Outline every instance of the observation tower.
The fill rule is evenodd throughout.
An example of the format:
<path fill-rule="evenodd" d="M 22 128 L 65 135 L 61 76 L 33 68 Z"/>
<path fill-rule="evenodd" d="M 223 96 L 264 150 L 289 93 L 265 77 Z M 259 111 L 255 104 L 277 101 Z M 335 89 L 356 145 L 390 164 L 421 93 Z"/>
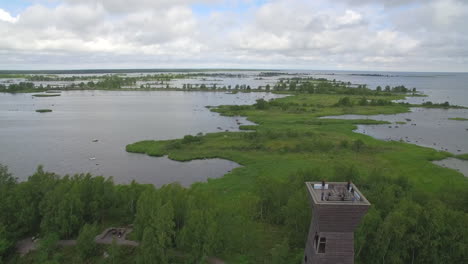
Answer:
<path fill-rule="evenodd" d="M 354 264 L 354 232 L 363 216 L 365 215 L 370 205 L 369 201 L 364 197 L 355 185 L 350 182 L 326 182 L 305 182 L 309 193 L 313 214 L 306 244 L 303 262 L 305 264 Z"/>

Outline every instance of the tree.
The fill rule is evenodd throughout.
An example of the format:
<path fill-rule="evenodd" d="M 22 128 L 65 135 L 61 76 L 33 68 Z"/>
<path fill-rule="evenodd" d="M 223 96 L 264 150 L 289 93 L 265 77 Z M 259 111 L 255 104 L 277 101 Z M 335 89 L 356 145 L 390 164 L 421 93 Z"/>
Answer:
<path fill-rule="evenodd" d="M 289 90 L 292 91 L 296 91 L 296 82 L 291 82 L 289 86 Z"/>
<path fill-rule="evenodd" d="M 259 100 L 256 100 L 255 108 L 258 109 L 263 110 L 268 108 L 268 102 L 266 100 L 262 99 L 257 99 Z"/>
<path fill-rule="evenodd" d="M 276 244 L 271 250 L 272 261 L 269 263 L 276 264 L 282 264 L 290 262 L 288 260 L 288 259 L 290 248 L 289 250 L 289 245 L 287 239 L 284 239 L 281 244 Z"/>
<path fill-rule="evenodd" d="M 10 240 L 6 231 L 6 227 L 0 222 L 0 263 L 2 263 L 2 258 L 13 245 L 13 242 Z"/>
<path fill-rule="evenodd" d="M 303 210 L 309 206 L 309 201 L 306 193 L 305 188 L 300 188 L 290 196 L 286 205 L 282 209 L 282 213 L 284 217 L 285 226 L 288 228 L 290 241 L 305 241 L 308 232 L 311 216 L 311 210 Z M 294 246 L 300 247 L 304 245 L 301 244 L 295 244 Z"/>
<path fill-rule="evenodd" d="M 159 264 L 159 258 L 158 254 L 160 250 L 157 245 L 157 240 L 155 232 L 153 228 L 152 227 L 148 227 L 144 229 L 142 242 L 139 248 L 139 254 L 137 259 L 137 263 L 142 264 Z"/>
<path fill-rule="evenodd" d="M 81 230 L 77 239 L 77 243 L 76 248 L 80 257 L 83 261 L 86 260 L 95 255 L 96 251 L 97 247 L 96 249 L 95 237 L 97 233 L 97 227 L 94 225 L 85 224 Z"/>
<path fill-rule="evenodd" d="M 181 233 L 181 239 L 180 243 L 182 247 L 189 251 L 191 256 L 190 263 L 197 263 L 207 256 L 214 253 L 215 247 L 220 239 L 217 224 L 215 218 L 215 214 L 214 210 L 207 208 L 203 209 L 191 208 L 185 225 Z"/>
<path fill-rule="evenodd" d="M 171 201 L 164 203 L 159 193 L 153 189 L 149 189 L 142 194 L 138 202 L 137 214 L 135 224 L 135 230 L 137 237 L 142 237 L 142 243 L 140 252 L 139 263 L 168 263 L 167 249 L 169 249 L 172 245 L 175 232 L 174 215 L 174 211 Z"/>
<path fill-rule="evenodd" d="M 121 262 L 120 259 L 122 254 L 121 250 L 117 244 L 116 240 L 114 238 L 111 245 L 109 248 L 109 253 L 108 262 L 112 264 L 117 264 Z"/>
<path fill-rule="evenodd" d="M 67 176 L 54 188 L 45 195 L 40 204 L 40 210 L 43 217 L 41 223 L 41 228 L 42 232 L 56 232 L 62 237 L 70 237 L 75 234 L 83 224 L 84 205 L 80 198 L 79 188 L 77 184 L 72 184 Z"/>
<path fill-rule="evenodd" d="M 362 106 L 366 106 L 368 104 L 368 100 L 364 97 L 359 100 L 359 105 Z"/>
<path fill-rule="evenodd" d="M 342 97 L 344 98 L 340 98 L 337 104 L 337 106 L 352 106 L 352 103 L 349 97 Z"/>
<path fill-rule="evenodd" d="M 0 165 L 0 188 L 10 187 L 17 183 L 17 179 L 13 177 L 11 173 L 9 173 L 8 168 L 8 167 L 1 164 Z"/>
<path fill-rule="evenodd" d="M 363 219 L 358 229 L 355 233 L 355 249 L 356 259 L 365 260 L 363 263 L 370 263 L 374 260 L 378 260 L 378 251 L 375 246 L 376 236 L 380 227 L 381 227 L 382 221 L 379 211 L 375 207 L 371 207 Z"/>
<path fill-rule="evenodd" d="M 360 139 L 358 139 L 353 142 L 353 147 L 352 147 L 354 151 L 359 152 L 365 147 L 365 143 Z"/>
<path fill-rule="evenodd" d="M 17 223 L 15 212 L 17 212 L 16 204 L 14 199 L 16 180 L 9 171 L 7 167 L 0 164 L 0 220 L 0 264 L 3 255 L 14 245 L 13 241 L 18 231 L 16 227 L 12 228 L 11 224 Z"/>
<path fill-rule="evenodd" d="M 38 253 L 39 251 L 38 258 L 40 260 L 40 264 L 45 262 L 51 258 L 57 246 L 57 244 L 59 237 L 56 233 L 49 233 L 41 239 L 39 240 Z"/>

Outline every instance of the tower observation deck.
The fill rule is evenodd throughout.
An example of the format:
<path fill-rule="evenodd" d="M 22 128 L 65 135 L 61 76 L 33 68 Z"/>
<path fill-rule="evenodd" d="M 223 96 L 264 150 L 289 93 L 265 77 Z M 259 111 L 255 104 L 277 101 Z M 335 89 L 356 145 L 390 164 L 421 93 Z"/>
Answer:
<path fill-rule="evenodd" d="M 306 182 L 306 186 L 309 192 L 313 215 L 309 231 L 303 259 L 304 264 L 354 264 L 354 231 L 357 227 L 361 219 L 366 213 L 370 205 L 369 201 L 365 198 L 355 185 L 349 182 Z"/>

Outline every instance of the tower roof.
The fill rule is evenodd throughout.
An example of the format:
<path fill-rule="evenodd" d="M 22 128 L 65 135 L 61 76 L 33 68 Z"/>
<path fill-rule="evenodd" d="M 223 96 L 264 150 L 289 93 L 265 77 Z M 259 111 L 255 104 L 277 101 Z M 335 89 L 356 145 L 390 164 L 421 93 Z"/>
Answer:
<path fill-rule="evenodd" d="M 308 189 L 312 199 L 315 204 L 326 205 L 326 204 L 335 205 L 365 205 L 369 207 L 370 203 L 353 183 L 341 182 L 305 182 Z"/>

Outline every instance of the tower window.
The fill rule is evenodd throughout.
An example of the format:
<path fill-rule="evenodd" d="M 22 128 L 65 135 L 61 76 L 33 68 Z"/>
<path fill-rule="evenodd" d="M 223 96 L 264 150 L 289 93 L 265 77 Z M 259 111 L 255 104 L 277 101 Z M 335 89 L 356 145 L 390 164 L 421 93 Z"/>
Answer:
<path fill-rule="evenodd" d="M 316 252 L 321 253 L 325 253 L 326 243 L 326 238 L 322 237 L 321 236 L 318 247 L 318 251 Z"/>

